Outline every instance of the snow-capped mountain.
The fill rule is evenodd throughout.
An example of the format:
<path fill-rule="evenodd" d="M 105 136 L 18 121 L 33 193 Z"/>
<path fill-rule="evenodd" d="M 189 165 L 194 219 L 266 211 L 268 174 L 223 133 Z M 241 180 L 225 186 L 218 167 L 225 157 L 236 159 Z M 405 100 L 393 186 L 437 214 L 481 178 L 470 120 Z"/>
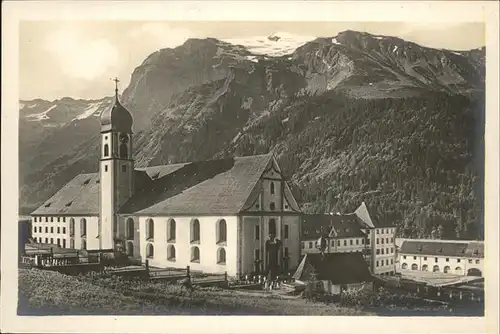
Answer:
<path fill-rule="evenodd" d="M 277 57 L 292 54 L 296 49 L 313 40 L 317 37 L 290 34 L 285 32 L 278 32 L 267 36 L 260 36 L 240 38 L 235 38 L 223 39 L 223 41 L 231 44 L 244 46 L 248 51 L 255 55 L 263 55 L 273 57 Z"/>

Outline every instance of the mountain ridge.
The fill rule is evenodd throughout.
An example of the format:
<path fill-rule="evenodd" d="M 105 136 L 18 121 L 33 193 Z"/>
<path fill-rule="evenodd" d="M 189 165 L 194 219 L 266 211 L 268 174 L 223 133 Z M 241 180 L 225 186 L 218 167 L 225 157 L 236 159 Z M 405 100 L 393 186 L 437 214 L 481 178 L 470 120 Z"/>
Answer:
<path fill-rule="evenodd" d="M 356 201 L 363 200 L 374 203 L 385 217 L 400 225 L 407 235 L 424 235 L 434 222 L 454 227 L 444 233 L 476 238 L 481 234 L 480 199 L 481 161 L 482 147 L 473 136 L 483 137 L 481 121 L 484 117 L 481 102 L 484 91 L 484 49 L 463 51 L 458 55 L 450 51 L 421 47 L 416 44 L 393 38 L 347 31 L 331 38 L 317 38 L 298 47 L 290 54 L 276 56 L 256 55 L 244 47 L 215 39 L 191 40 L 176 48 L 162 49 L 148 56 L 133 72 L 131 82 L 122 95 L 122 103 L 134 114 L 134 126 L 137 167 L 231 156 L 274 152 L 280 160 L 304 208 L 311 212 L 325 212 L 333 207 L 341 211 L 350 210 Z M 49 151 L 48 157 L 33 170 L 22 170 L 24 177 L 21 181 L 21 205 L 35 206 L 79 173 L 96 171 L 98 166 L 98 118 L 89 117 L 72 122 L 81 130 L 81 139 L 73 138 L 68 124 L 64 124 L 53 137 L 37 146 L 38 151 Z M 374 191 L 388 197 L 392 191 L 397 194 L 400 207 L 362 194 Z M 426 160 L 412 160 L 397 145 L 420 152 L 422 144 L 427 147 Z M 62 152 L 51 153 L 57 139 L 69 142 Z M 444 138 L 445 131 L 451 131 L 458 146 Z M 371 164 L 383 166 L 395 175 L 388 175 Z M 427 221 L 420 230 L 413 228 L 419 219 Z M 396 110 L 414 123 L 409 128 Z M 478 194 L 469 196 L 460 181 Z M 413 182 L 425 185 L 429 192 L 413 187 Z M 450 208 L 438 205 L 439 201 L 449 203 Z M 460 205 L 468 208 L 460 213 Z M 466 118 L 468 125 L 459 125 Z M 457 161 L 455 155 L 464 156 Z"/>

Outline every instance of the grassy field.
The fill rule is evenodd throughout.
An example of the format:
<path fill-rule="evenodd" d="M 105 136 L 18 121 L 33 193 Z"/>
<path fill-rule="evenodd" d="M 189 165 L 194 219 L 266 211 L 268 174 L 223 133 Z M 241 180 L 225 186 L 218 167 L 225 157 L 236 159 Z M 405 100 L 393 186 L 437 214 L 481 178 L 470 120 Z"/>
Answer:
<path fill-rule="evenodd" d="M 19 269 L 19 315 L 52 315 L 56 314 L 101 315 L 263 315 L 369 315 L 371 312 L 364 312 L 355 308 L 344 308 L 329 304 L 308 302 L 302 299 L 270 295 L 264 296 L 251 293 L 211 288 L 197 289 L 193 292 L 189 292 L 177 286 L 159 282 L 153 283 L 130 283 L 111 278 L 70 277 L 54 272 L 42 271 L 35 269 Z"/>

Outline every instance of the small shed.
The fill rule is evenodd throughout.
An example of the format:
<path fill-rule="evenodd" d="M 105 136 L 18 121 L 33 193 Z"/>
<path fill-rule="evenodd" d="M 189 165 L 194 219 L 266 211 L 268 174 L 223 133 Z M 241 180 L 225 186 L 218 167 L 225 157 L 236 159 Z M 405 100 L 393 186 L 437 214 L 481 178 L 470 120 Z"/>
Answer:
<path fill-rule="evenodd" d="M 372 284 L 373 278 L 368 267 L 368 265 L 360 252 L 353 253 L 311 253 L 304 255 L 293 277 L 297 283 L 306 285 L 316 281 L 324 293 L 332 295 L 340 294 L 342 290 L 354 288 L 361 288 L 363 285 Z"/>

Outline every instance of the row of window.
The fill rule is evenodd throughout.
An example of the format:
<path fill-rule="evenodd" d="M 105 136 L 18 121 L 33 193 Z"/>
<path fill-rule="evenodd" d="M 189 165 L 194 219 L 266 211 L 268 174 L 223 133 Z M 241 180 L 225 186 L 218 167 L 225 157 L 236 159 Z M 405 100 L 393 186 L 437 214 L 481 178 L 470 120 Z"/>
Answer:
<path fill-rule="evenodd" d="M 384 266 L 384 260 L 379 260 L 381 261 L 376 261 L 376 267 L 383 266 Z M 386 266 L 389 265 L 389 259 L 387 259 L 386 258 L 385 263 Z M 394 260 L 392 259 L 390 259 L 390 264 L 392 265 L 394 264 Z"/>
<path fill-rule="evenodd" d="M 85 218 L 81 218 L 80 221 L 80 235 L 82 236 L 86 236 L 87 228 L 87 222 Z M 45 233 L 49 233 L 49 227 L 45 225 L 44 230 L 42 226 L 35 226 L 34 224 L 33 229 L 33 233 L 42 233 L 45 229 Z M 70 236 L 74 236 L 75 222 L 75 221 L 72 217 L 69 222 L 69 228 Z M 56 227 L 57 234 L 61 234 L 61 228 L 64 235 L 66 232 L 66 227 Z M 55 229 L 52 225 L 50 228 L 50 233 L 54 233 Z M 65 219 L 63 216 L 63 221 L 64 223 Z M 50 218 L 53 219 L 53 217 Z"/>
<path fill-rule="evenodd" d="M 66 217 L 35 217 L 37 216 L 33 217 L 33 221 L 36 222 L 54 222 L 54 220 L 55 218 L 57 222 L 66 222 Z"/>
<path fill-rule="evenodd" d="M 394 233 L 395 231 L 395 229 L 393 228 L 388 228 L 384 229 L 376 229 L 376 234 L 383 234 Z"/>
<path fill-rule="evenodd" d="M 190 250 L 190 262 L 195 263 L 200 263 L 200 252 L 199 247 L 193 246 Z M 224 265 L 226 264 L 226 250 L 221 247 L 217 249 L 216 260 L 217 264 Z M 176 249 L 174 245 L 168 245 L 167 250 L 167 260 L 170 261 L 175 262 L 176 258 Z M 150 259 L 154 258 L 154 245 L 149 242 L 146 246 L 146 257 Z M 128 241 L 127 246 L 127 256 L 133 256 L 133 243 Z"/>
<path fill-rule="evenodd" d="M 394 253 L 394 249 L 392 246 L 389 250 L 389 248 L 385 248 L 385 254 L 392 254 Z M 376 251 L 376 255 L 380 255 L 380 254 L 384 255 L 384 248 L 380 248 L 382 249 L 377 249 Z"/>
<path fill-rule="evenodd" d="M 227 242 L 227 225 L 226 220 L 222 219 L 216 222 L 216 244 Z M 190 243 L 200 243 L 200 223 L 198 219 L 193 219 L 190 224 Z M 167 242 L 175 242 L 176 238 L 176 221 L 173 219 L 169 219 L 167 223 Z M 154 224 L 155 224 L 153 219 L 148 219 L 146 222 L 146 239 L 151 241 L 154 240 L 155 231 Z M 126 237 L 129 241 L 134 239 L 134 222 L 130 217 L 126 222 Z"/>
<path fill-rule="evenodd" d="M 365 243 L 365 239 L 349 239 L 349 244 L 350 246 L 357 245 L 364 245 Z M 344 238 L 343 242 L 343 246 L 348 246 L 348 240 Z M 312 241 L 307 243 L 308 246 L 307 248 L 313 248 L 313 243 Z M 331 247 L 335 247 L 335 240 L 331 240 Z M 341 240 L 337 240 L 337 246 L 340 247 L 342 243 Z M 306 245 L 306 243 L 302 241 L 302 248 L 304 249 Z M 318 247 L 318 241 L 314 242 L 314 247 Z M 366 239 L 366 244 L 369 245 L 369 239 Z"/>
<path fill-rule="evenodd" d="M 456 260 L 457 263 L 460 263 L 462 259 L 458 258 Z M 475 261 L 476 264 L 479 264 L 481 260 L 477 259 Z M 445 258 L 446 263 L 447 262 L 450 262 L 450 258 Z M 473 263 L 473 259 L 468 259 L 469 264 L 470 263 Z M 439 258 L 437 257 L 435 257 L 435 263 L 437 263 Z M 407 256 L 405 255 L 404 254 L 403 259 L 407 259 Z M 413 259 L 416 260 L 417 258 L 417 256 L 413 256 Z M 426 261 L 427 259 L 427 257 L 423 257 L 423 260 Z"/>
<path fill-rule="evenodd" d="M 33 228 L 33 232 L 36 233 L 43 233 L 43 227 L 41 226 L 34 226 Z M 62 230 L 62 234 L 66 234 L 66 227 L 61 227 L 57 227 L 56 232 L 58 234 L 60 234 Z M 49 227 L 46 226 L 45 229 L 45 233 L 49 233 Z M 54 227 L 50 227 L 50 233 L 54 233 Z"/>
<path fill-rule="evenodd" d="M 37 243 L 54 244 L 54 238 L 50 238 L 50 239 L 46 237 L 45 238 L 39 237 L 35 237 L 34 240 Z M 56 243 L 58 247 L 66 248 L 66 239 L 62 239 L 58 238 L 57 237 L 55 245 Z M 81 243 L 81 249 L 84 250 L 87 248 L 86 240 L 82 238 Z M 74 239 L 70 239 L 69 248 L 74 249 Z"/>
<path fill-rule="evenodd" d="M 457 266 L 454 272 L 457 274 L 463 274 L 463 269 L 459 266 Z M 445 266 L 443 270 L 444 273 L 451 273 L 451 269 L 450 266 Z M 433 272 L 440 272 L 440 268 L 438 265 L 434 265 L 432 269 Z M 421 271 L 428 271 L 429 269 L 428 265 L 426 264 L 425 264 L 421 266 Z M 414 263 L 414 264 L 411 265 L 411 270 L 419 270 L 419 269 L 418 265 Z M 401 268 L 404 269 L 408 269 L 408 264 L 406 263 L 402 263 Z"/>
<path fill-rule="evenodd" d="M 376 244 L 384 244 L 384 238 L 376 238 Z M 389 238 L 385 238 L 385 243 L 389 244 Z M 393 243 L 394 242 L 394 238 L 391 237 L 390 239 L 390 243 Z"/>

